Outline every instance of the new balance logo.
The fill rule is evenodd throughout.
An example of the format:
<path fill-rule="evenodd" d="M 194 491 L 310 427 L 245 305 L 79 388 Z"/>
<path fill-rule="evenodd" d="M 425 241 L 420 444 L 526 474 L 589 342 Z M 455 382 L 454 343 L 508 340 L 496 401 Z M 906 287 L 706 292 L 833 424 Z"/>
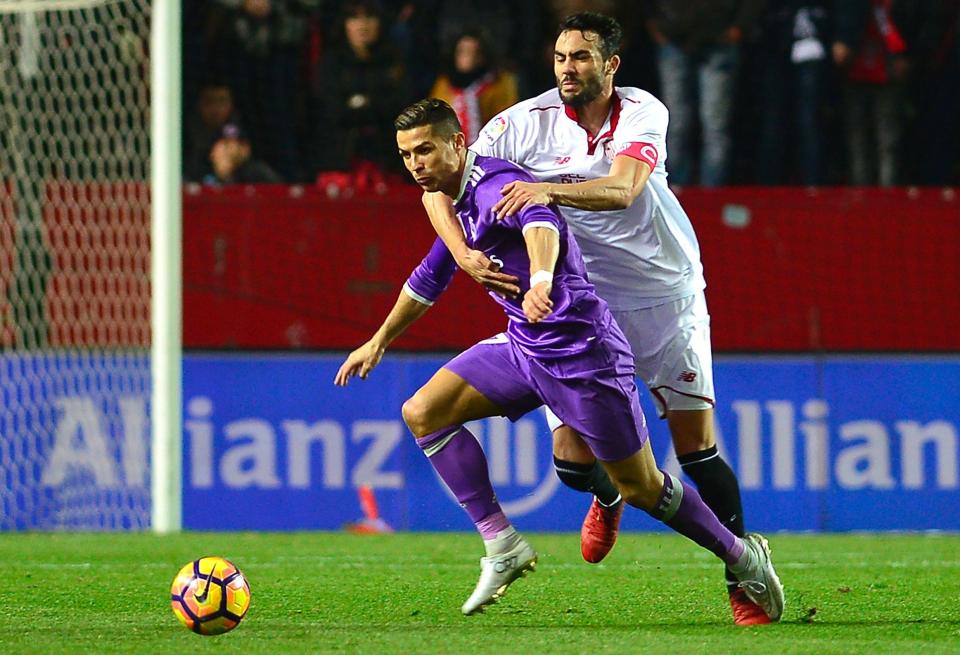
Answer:
<path fill-rule="evenodd" d="M 555 164 L 558 165 L 564 165 L 570 162 L 571 158 L 570 156 L 563 156 L 561 157 L 557 157 L 555 160 Z"/>
<path fill-rule="evenodd" d="M 693 371 L 683 371 L 678 375 L 677 380 L 683 382 L 691 383 L 695 381 L 697 377 L 697 373 Z"/>
<path fill-rule="evenodd" d="M 518 558 L 517 556 L 513 556 L 506 559 L 495 562 L 494 569 L 496 573 L 502 573 L 517 568 Z"/>

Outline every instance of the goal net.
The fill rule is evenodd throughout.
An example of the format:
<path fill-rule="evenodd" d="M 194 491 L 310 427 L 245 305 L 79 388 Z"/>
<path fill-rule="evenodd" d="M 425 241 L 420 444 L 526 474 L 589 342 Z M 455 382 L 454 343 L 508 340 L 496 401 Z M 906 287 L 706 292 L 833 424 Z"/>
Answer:
<path fill-rule="evenodd" d="M 119 529 L 147 527 L 150 523 L 149 414 L 150 381 L 149 0 L 0 0 L 0 499 L 0 530 Z"/>

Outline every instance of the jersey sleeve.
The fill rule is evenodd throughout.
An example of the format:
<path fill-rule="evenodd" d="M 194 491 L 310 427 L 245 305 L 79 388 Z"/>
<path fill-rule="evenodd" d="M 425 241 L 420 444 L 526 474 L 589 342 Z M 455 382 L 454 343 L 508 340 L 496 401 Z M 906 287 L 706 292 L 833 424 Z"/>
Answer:
<path fill-rule="evenodd" d="M 524 209 L 513 216 L 509 218 L 515 221 L 520 230 L 524 233 L 533 228 L 544 228 L 549 229 L 559 234 L 560 230 L 561 219 L 558 212 L 555 208 L 541 205 L 533 205 Z"/>
<path fill-rule="evenodd" d="M 455 259 L 438 236 L 428 253 L 407 279 L 403 286 L 403 291 L 409 296 L 418 302 L 430 306 L 436 301 L 449 284 L 456 270 Z"/>
<path fill-rule="evenodd" d="M 615 156 L 625 155 L 649 164 L 652 168 L 656 168 L 664 157 L 668 119 L 668 111 L 661 102 L 652 99 L 641 103 L 634 103 L 624 99 L 624 111 L 614 137 Z"/>

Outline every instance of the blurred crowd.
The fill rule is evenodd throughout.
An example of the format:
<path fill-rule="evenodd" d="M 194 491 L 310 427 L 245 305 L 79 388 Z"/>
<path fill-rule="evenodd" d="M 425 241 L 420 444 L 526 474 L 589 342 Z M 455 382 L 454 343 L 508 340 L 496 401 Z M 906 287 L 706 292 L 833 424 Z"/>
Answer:
<path fill-rule="evenodd" d="M 215 184 L 277 182 L 320 184 L 332 194 L 382 190 L 402 177 L 391 121 L 406 104 L 428 95 L 445 99 L 456 109 L 470 141 L 491 116 L 520 100 L 553 87 L 552 55 L 557 23 L 568 13 L 589 10 L 616 16 L 624 28 L 623 62 L 615 84 L 648 89 L 669 107 L 668 166 L 673 184 L 852 185 L 957 185 L 960 178 L 960 0 L 183 0 L 184 174 L 186 181 Z"/>

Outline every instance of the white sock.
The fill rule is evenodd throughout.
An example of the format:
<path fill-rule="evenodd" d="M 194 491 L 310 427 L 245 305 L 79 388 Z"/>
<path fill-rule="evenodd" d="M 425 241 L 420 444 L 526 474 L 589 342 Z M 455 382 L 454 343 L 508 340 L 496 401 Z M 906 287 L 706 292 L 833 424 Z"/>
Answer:
<path fill-rule="evenodd" d="M 487 557 L 491 557 L 508 551 L 514 549 L 523 539 L 517 531 L 511 526 L 497 533 L 496 537 L 490 540 L 484 540 L 484 545 Z"/>
<path fill-rule="evenodd" d="M 740 557 L 735 564 L 730 565 L 730 569 L 738 578 L 746 572 L 758 566 L 759 562 L 754 551 L 747 542 L 742 540 L 744 546 L 744 550 Z"/>

